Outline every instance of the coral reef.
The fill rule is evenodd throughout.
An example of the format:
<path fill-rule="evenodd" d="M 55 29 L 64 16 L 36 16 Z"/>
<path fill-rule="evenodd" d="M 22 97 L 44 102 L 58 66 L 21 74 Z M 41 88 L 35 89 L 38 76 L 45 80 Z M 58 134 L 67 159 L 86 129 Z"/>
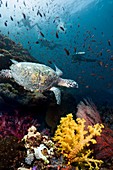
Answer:
<path fill-rule="evenodd" d="M 49 137 L 38 132 L 35 126 L 31 126 L 28 130 L 28 134 L 23 137 L 22 142 L 23 140 L 25 144 L 24 145 L 27 150 L 27 155 L 25 159 L 25 165 L 26 163 L 28 167 L 29 165 L 29 168 L 33 166 L 34 167 L 37 169 L 43 169 L 56 168 L 62 164 L 62 163 L 59 157 L 58 159 L 58 154 L 56 157 L 55 152 L 56 148 L 54 143 Z M 21 169 L 21 168 L 22 167 L 18 168 Z"/>
<path fill-rule="evenodd" d="M 22 163 L 23 161 L 24 163 L 24 158 L 26 154 L 26 150 L 23 143 L 18 141 L 18 139 L 17 138 L 13 136 L 8 136 L 10 137 L 0 138 L 0 170 L 16 170 Z"/>
<path fill-rule="evenodd" d="M 56 143 L 57 142 L 59 150 L 66 158 L 69 165 L 70 164 L 75 163 L 82 167 L 89 166 L 89 169 L 94 169 L 93 164 L 95 165 L 95 169 L 99 169 L 99 165 L 103 162 L 101 160 L 97 160 L 92 157 L 90 157 L 92 152 L 91 150 L 87 148 L 91 143 L 94 144 L 96 143 L 95 136 L 100 136 L 102 131 L 102 128 L 105 127 L 101 124 L 96 124 L 93 126 L 88 126 L 87 128 L 87 132 L 85 129 L 85 119 L 77 118 L 76 123 L 73 119 L 73 118 L 72 114 L 69 114 L 65 117 L 61 118 L 60 125 L 58 125 L 55 135 L 53 139 Z"/>

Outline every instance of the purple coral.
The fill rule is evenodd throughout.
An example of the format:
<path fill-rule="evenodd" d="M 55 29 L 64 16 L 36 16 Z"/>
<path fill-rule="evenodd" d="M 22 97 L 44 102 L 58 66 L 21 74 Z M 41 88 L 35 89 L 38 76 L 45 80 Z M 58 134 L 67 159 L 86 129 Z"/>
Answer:
<path fill-rule="evenodd" d="M 6 113 L 0 115 L 0 137 L 5 137 L 11 135 L 12 135 L 18 138 L 18 139 L 22 139 L 23 137 L 26 133 L 29 127 L 33 125 L 37 127 L 38 125 L 37 120 L 36 120 L 30 115 L 24 116 L 26 115 L 20 115 L 18 111 L 15 111 L 13 115 L 9 115 Z"/>

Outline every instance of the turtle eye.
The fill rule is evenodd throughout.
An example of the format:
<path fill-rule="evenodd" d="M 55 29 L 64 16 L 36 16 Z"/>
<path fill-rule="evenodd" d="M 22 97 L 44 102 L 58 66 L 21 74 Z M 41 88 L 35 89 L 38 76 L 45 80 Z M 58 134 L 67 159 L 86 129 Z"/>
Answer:
<path fill-rule="evenodd" d="M 71 82 L 70 83 L 70 87 L 77 88 L 78 88 L 78 84 L 74 81 L 73 81 Z"/>

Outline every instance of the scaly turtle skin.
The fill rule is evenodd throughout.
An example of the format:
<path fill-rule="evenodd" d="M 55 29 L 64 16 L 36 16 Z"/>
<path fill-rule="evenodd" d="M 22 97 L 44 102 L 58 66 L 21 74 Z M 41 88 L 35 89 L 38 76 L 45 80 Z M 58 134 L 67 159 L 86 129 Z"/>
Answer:
<path fill-rule="evenodd" d="M 9 78 L 13 78 L 15 81 L 15 82 L 24 87 L 24 89 L 31 91 L 37 91 L 42 92 L 46 90 L 50 90 L 54 92 L 57 102 L 57 104 L 60 104 L 61 100 L 61 93 L 59 89 L 53 86 L 59 85 L 60 86 L 73 87 L 77 87 L 78 89 L 78 84 L 74 81 L 73 80 L 65 79 L 60 78 L 61 74 L 62 76 L 62 71 L 60 70 L 55 66 L 56 67 L 56 71 L 55 71 L 51 68 L 45 65 L 36 63 L 28 62 L 18 62 L 14 60 L 12 60 L 13 64 L 10 66 L 10 70 L 1 70 L 0 75 L 1 76 L 5 78 L 5 77 Z"/>

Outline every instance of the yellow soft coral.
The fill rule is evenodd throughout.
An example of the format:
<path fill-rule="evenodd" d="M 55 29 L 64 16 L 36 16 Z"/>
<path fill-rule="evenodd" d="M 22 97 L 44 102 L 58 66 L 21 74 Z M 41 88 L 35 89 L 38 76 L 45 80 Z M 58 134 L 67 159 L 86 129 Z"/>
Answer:
<path fill-rule="evenodd" d="M 100 168 L 97 166 L 99 165 L 103 162 L 101 160 L 97 160 L 91 157 L 88 156 L 90 156 L 92 152 L 90 149 L 86 149 L 91 143 L 95 145 L 96 141 L 93 137 L 101 135 L 102 129 L 104 126 L 101 124 L 96 124 L 93 126 L 88 126 L 88 130 L 85 130 L 85 120 L 77 117 L 76 122 L 73 119 L 73 115 L 71 114 L 69 114 L 65 117 L 61 118 L 60 125 L 58 125 L 57 129 L 54 136 L 53 140 L 57 142 L 59 147 L 58 148 L 61 153 L 67 158 L 68 162 L 68 164 L 72 163 L 76 163 L 81 166 L 83 167 L 83 165 L 88 166 L 89 166 L 89 169 L 91 170 L 94 168 L 92 165 L 92 161 L 95 166 L 95 169 L 96 169 Z"/>

